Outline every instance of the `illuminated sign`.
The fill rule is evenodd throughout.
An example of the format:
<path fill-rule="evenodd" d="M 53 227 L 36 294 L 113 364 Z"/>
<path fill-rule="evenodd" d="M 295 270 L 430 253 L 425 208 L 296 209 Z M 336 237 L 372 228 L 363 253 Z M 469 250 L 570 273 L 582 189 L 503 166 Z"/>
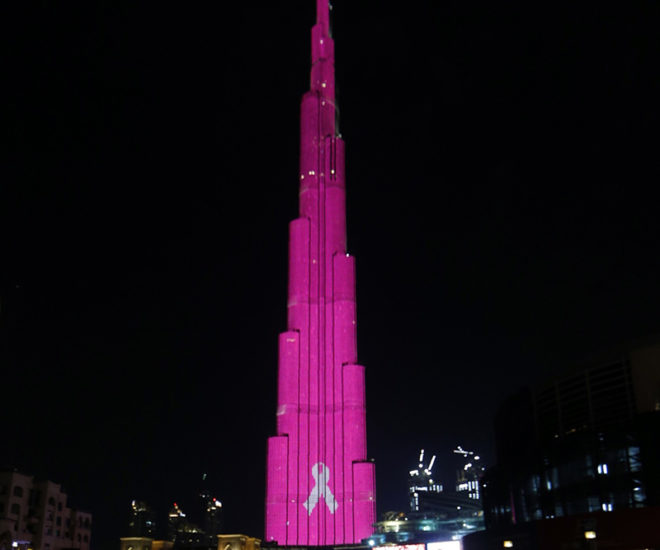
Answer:
<path fill-rule="evenodd" d="M 324 499 L 331 514 L 334 514 L 338 505 L 328 485 L 329 472 L 329 468 L 320 461 L 312 467 L 312 474 L 315 484 L 308 498 L 303 505 L 307 510 L 310 517 L 320 497 Z"/>
<path fill-rule="evenodd" d="M 435 542 L 427 543 L 427 550 L 461 550 L 462 546 L 461 541 L 457 540 L 450 540 L 452 541 Z"/>
<path fill-rule="evenodd" d="M 378 549 L 391 550 L 425 550 L 425 544 L 409 544 L 407 545 L 394 545 L 380 546 L 374 547 Z"/>

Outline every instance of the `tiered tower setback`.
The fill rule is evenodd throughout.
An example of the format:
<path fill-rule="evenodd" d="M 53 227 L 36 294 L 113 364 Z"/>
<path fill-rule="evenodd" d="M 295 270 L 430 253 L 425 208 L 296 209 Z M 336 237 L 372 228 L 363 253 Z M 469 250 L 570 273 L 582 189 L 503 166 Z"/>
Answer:
<path fill-rule="evenodd" d="M 312 30 L 311 89 L 303 96 L 301 108 L 300 177 L 299 217 L 291 222 L 289 241 L 288 326 L 279 338 L 279 357 L 277 435 L 268 439 L 266 506 L 266 540 L 285 545 L 327 545 L 357 542 L 371 535 L 375 516 L 375 464 L 367 459 L 364 367 L 357 363 L 356 330 L 355 262 L 346 250 L 344 143 L 337 133 L 334 73 L 334 44 L 329 31 L 329 0 L 317 0 L 317 20 Z"/>

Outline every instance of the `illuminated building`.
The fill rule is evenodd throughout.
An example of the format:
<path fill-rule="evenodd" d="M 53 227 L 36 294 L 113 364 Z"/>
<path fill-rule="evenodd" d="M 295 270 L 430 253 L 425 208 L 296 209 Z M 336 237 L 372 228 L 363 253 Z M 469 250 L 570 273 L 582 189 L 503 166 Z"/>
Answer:
<path fill-rule="evenodd" d="M 161 546 L 172 547 L 176 550 L 202 549 L 213 550 L 217 549 L 217 538 L 221 530 L 221 522 L 222 504 L 218 499 L 212 496 L 208 489 L 202 489 L 199 495 L 201 505 L 196 516 L 203 521 L 203 529 L 191 522 L 187 515 L 177 503 L 173 504 L 168 514 L 167 525 L 167 541 L 157 540 L 155 515 L 153 511 L 146 503 L 133 500 L 131 504 L 131 513 L 128 526 L 129 537 L 121 538 L 125 547 L 133 546 L 135 550 L 141 550 L 138 539 L 143 539 L 148 542 L 149 550 L 158 550 Z M 207 479 L 205 474 L 203 480 Z"/>
<path fill-rule="evenodd" d="M 155 540 L 149 537 L 124 537 L 120 539 L 120 550 L 173 550 L 173 544 L 171 541 L 159 540 Z"/>
<path fill-rule="evenodd" d="M 376 545 L 424 544 L 428 542 L 446 541 L 460 538 L 456 532 L 456 522 L 452 520 L 447 521 L 445 517 L 439 514 L 419 512 L 385 512 L 382 520 L 376 523 L 375 531 L 368 540 Z"/>
<path fill-rule="evenodd" d="M 464 536 L 484 528 L 484 521 L 479 489 L 480 476 L 483 471 L 478 455 L 459 446 L 452 454 L 453 461 L 458 460 L 455 481 L 448 491 L 432 472 L 437 458 L 434 454 L 426 464 L 424 450 L 421 450 L 416 466 L 408 471 L 409 512 L 387 512 L 381 521 L 376 523 L 376 532 L 369 538 L 376 544 L 439 544 L 443 542 L 460 540 Z"/>
<path fill-rule="evenodd" d="M 209 545 L 209 539 L 201 528 L 189 521 L 185 514 L 175 501 L 168 515 L 168 540 L 173 543 L 175 549 L 202 548 L 213 548 L 215 544 Z"/>
<path fill-rule="evenodd" d="M 424 464 L 424 449 L 421 449 L 417 467 L 409 471 L 408 485 L 409 489 L 410 511 L 420 511 L 420 494 L 423 499 L 426 495 L 434 493 L 441 493 L 443 489 L 443 485 L 435 481 L 432 476 L 432 470 L 436 457 L 434 454 L 428 464 Z"/>
<path fill-rule="evenodd" d="M 52 550 L 71 549 L 90 550 L 92 514 L 67 507 L 67 497 L 60 485 L 51 481 L 35 480 L 33 476 L 26 475 L 13 471 L 0 471 L 0 538 L 14 548 L 22 550 Z"/>
<path fill-rule="evenodd" d="M 261 546 L 261 541 L 260 539 L 240 534 L 225 534 L 217 536 L 217 550 L 260 550 Z"/>
<path fill-rule="evenodd" d="M 220 534 L 222 521 L 222 503 L 212 495 L 207 487 L 203 487 L 199 494 L 199 506 L 193 508 L 193 515 L 197 520 L 201 520 L 202 528 L 192 522 L 177 503 L 174 503 L 168 515 L 168 539 L 174 543 L 177 550 L 185 548 L 215 548 L 217 544 L 217 535 Z M 205 484 L 208 476 L 203 473 L 201 481 Z"/>
<path fill-rule="evenodd" d="M 450 540 L 446 541 L 439 541 L 423 543 L 415 543 L 396 545 L 389 544 L 385 546 L 373 546 L 374 550 L 461 550 L 462 546 L 460 540 Z"/>
<path fill-rule="evenodd" d="M 212 496 L 208 488 L 205 487 L 200 491 L 201 511 L 203 519 L 203 529 L 207 537 L 210 546 L 216 545 L 217 540 L 217 535 L 220 534 L 222 526 L 222 503 L 216 498 Z M 202 481 L 206 483 L 207 474 L 203 474 Z"/>
<path fill-rule="evenodd" d="M 265 539 L 284 545 L 334 545 L 358 542 L 371 534 L 375 516 L 375 464 L 367 460 L 364 367 L 357 363 L 355 281 L 355 259 L 346 253 L 344 143 L 337 133 L 334 73 L 334 46 L 329 29 L 329 0 L 317 0 L 317 19 L 312 31 L 311 88 L 302 98 L 301 117 L 299 217 L 290 223 L 287 330 L 279 337 L 277 435 L 268 439 Z"/>
<path fill-rule="evenodd" d="M 204 518 L 203 529 L 209 540 L 214 542 L 217 535 L 220 534 L 221 528 L 222 503 L 214 497 L 211 497 L 208 492 L 202 494 L 204 509 Z"/>
<path fill-rule="evenodd" d="M 480 501 L 481 497 L 481 479 L 484 475 L 485 469 L 483 465 L 480 461 L 480 456 L 471 451 L 467 451 L 458 446 L 452 453 L 463 458 L 463 464 L 457 469 L 456 491 L 459 493 L 464 493 L 469 499 L 473 500 Z"/>
<path fill-rule="evenodd" d="M 432 519 L 457 538 L 478 530 L 484 529 L 484 521 L 482 505 L 480 494 L 480 481 L 484 468 L 479 455 L 472 451 L 467 451 L 459 446 L 452 451 L 450 462 L 454 465 L 456 474 L 455 479 L 443 491 L 443 485 L 431 478 L 431 469 L 435 461 L 433 457 L 429 465 L 424 471 L 428 478 L 427 483 L 429 490 L 425 491 L 417 484 L 415 492 L 416 508 L 411 508 L 411 512 L 418 512 L 422 520 Z M 409 471 L 410 476 L 409 480 L 416 479 L 413 475 L 414 471 Z M 416 514 L 408 514 L 408 520 L 413 520 Z M 423 458 L 423 451 L 420 455 L 420 464 Z"/>
<path fill-rule="evenodd" d="M 554 379 L 533 388 L 528 388 L 511 397 L 499 408 L 495 421 L 498 466 L 488 470 L 484 478 L 483 495 L 487 532 L 474 537 L 470 541 L 482 541 L 484 549 L 487 538 L 524 536 L 531 540 L 553 530 L 567 530 L 564 539 L 553 539 L 558 546 L 573 544 L 574 532 L 588 523 L 595 527 L 583 530 L 597 533 L 599 545 L 616 548 L 613 525 L 623 532 L 632 524 L 639 525 L 635 537 L 640 544 L 629 548 L 657 547 L 659 537 L 653 537 L 660 515 L 660 447 L 657 442 L 660 431 L 660 345 L 655 344 L 622 351 L 595 359 Z M 519 544 L 512 547 L 535 548 Z"/>
<path fill-rule="evenodd" d="M 455 490 L 443 491 L 443 484 L 435 479 L 432 470 L 437 456 L 433 455 L 427 466 L 424 462 L 424 449 L 421 450 L 417 467 L 409 471 L 408 481 L 410 508 L 411 512 L 429 512 L 446 513 L 450 509 L 460 506 L 459 510 L 481 510 L 481 479 L 485 469 L 481 461 L 481 457 L 472 451 L 467 451 L 460 446 L 452 452 L 454 459 L 458 459 L 454 486 Z"/>
<path fill-rule="evenodd" d="M 154 538 L 156 530 L 156 526 L 155 515 L 152 509 L 146 503 L 133 500 L 131 503 L 130 511 L 129 528 L 128 532 L 131 537 L 143 537 Z"/>

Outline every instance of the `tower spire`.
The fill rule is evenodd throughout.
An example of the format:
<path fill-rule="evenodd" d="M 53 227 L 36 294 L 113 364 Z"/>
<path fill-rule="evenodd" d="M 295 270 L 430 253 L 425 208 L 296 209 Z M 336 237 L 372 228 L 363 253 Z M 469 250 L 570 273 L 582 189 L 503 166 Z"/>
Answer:
<path fill-rule="evenodd" d="M 316 23 L 312 29 L 312 49 L 311 90 L 320 94 L 325 101 L 329 102 L 328 107 L 335 111 L 336 107 L 335 103 L 334 48 L 334 42 L 330 34 L 330 5 L 329 0 L 317 0 L 317 14 Z M 334 121 L 335 114 L 331 114 Z"/>
<path fill-rule="evenodd" d="M 322 26 L 325 30 L 329 36 L 329 15 L 330 7 L 329 0 L 317 0 L 317 24 Z"/>

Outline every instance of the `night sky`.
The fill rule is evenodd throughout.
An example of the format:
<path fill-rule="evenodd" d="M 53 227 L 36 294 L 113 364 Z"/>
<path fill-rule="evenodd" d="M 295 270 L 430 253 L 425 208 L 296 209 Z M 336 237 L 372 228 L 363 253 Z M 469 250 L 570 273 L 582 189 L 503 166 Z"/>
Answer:
<path fill-rule="evenodd" d="M 144 499 L 157 509 L 162 526 L 171 501 L 192 510 L 205 471 L 212 492 L 225 503 L 226 531 L 262 536 L 266 437 L 275 433 L 277 334 L 286 328 L 287 223 L 297 215 L 299 99 L 308 87 L 310 29 L 314 21 L 313 0 L 279 2 L 151 3 L 109 2 L 17 4 L 2 20 L 5 49 L 3 125 L 7 139 L 1 202 L 2 437 L 0 463 L 63 483 L 72 503 L 94 513 L 93 548 L 113 550 L 125 534 L 130 499 Z M 420 447 L 440 455 L 437 468 L 450 485 L 449 451 L 460 444 L 494 461 L 492 419 L 498 403 L 524 385 L 545 379 L 585 356 L 660 331 L 659 181 L 660 5 L 656 2 L 575 3 L 414 1 L 401 3 L 335 0 L 334 21 L 341 131 L 347 143 L 349 251 L 357 257 L 358 354 L 367 371 L 369 455 L 377 460 L 378 512 L 406 507 L 405 476 Z"/>

